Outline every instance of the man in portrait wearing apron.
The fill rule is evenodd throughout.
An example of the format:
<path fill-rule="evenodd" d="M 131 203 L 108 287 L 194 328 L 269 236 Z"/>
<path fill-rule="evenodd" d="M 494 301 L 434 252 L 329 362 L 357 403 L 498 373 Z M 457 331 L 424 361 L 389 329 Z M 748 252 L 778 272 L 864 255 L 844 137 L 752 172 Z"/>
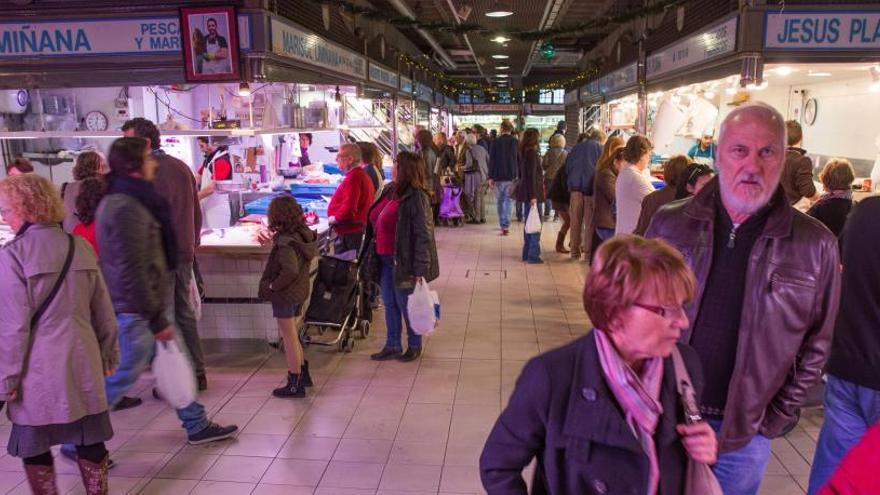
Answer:
<path fill-rule="evenodd" d="M 233 170 L 229 152 L 227 146 L 217 146 L 211 143 L 209 137 L 198 137 L 199 148 L 204 155 L 204 160 L 202 165 L 196 173 L 196 181 L 199 188 L 198 196 L 201 203 L 204 225 L 209 228 L 224 228 L 229 226 L 230 217 L 228 199 L 227 194 L 221 194 L 215 191 L 215 182 L 232 180 Z M 219 217 L 211 212 L 219 212 Z M 226 221 L 221 220 L 221 215 Z"/>
<path fill-rule="evenodd" d="M 228 43 L 225 37 L 218 34 L 218 25 L 217 20 L 213 18 L 209 18 L 206 23 L 208 35 L 205 39 L 206 49 L 204 56 L 203 71 L 204 74 L 226 74 L 232 72 L 229 57 Z"/>

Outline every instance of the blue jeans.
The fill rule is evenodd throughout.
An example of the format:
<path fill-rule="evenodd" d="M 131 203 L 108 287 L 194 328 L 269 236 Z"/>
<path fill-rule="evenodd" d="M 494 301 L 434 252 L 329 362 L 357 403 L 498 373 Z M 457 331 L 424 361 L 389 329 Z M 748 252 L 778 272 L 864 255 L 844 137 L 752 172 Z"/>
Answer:
<path fill-rule="evenodd" d="M 155 354 L 156 341 L 149 327 L 149 322 L 139 315 L 131 314 L 118 314 L 117 318 L 119 327 L 119 339 L 120 363 L 114 374 L 106 378 L 105 383 L 108 403 L 112 408 L 136 382 L 152 361 Z M 196 401 L 188 406 L 177 410 L 177 414 L 189 436 L 199 432 L 210 426 L 204 406 Z M 180 332 L 175 328 L 175 341 L 181 350 L 185 350 L 186 346 Z"/>
<path fill-rule="evenodd" d="M 519 200 L 515 201 L 515 212 L 517 220 L 518 221 L 523 221 L 525 217 L 524 211 L 525 207 L 525 203 Z"/>
<path fill-rule="evenodd" d="M 413 289 L 401 289 L 396 286 L 394 279 L 394 256 L 379 255 L 381 264 L 380 285 L 385 311 L 385 317 L 387 333 L 386 348 L 397 350 L 402 350 L 401 334 L 404 321 L 407 329 L 407 343 L 409 349 L 420 349 L 422 344 L 421 337 L 412 330 L 407 312 L 407 304 L 408 296 L 413 293 Z"/>
<path fill-rule="evenodd" d="M 497 210 L 501 229 L 508 229 L 510 224 L 511 202 L 510 196 L 513 186 L 512 181 L 502 181 L 500 182 L 495 182 L 495 188 L 497 204 Z"/>
<path fill-rule="evenodd" d="M 717 463 L 712 467 L 725 495 L 757 495 L 771 454 L 771 440 L 758 433 L 750 441 L 747 445 L 737 450 L 719 455 Z M 722 421 L 708 420 L 709 423 L 715 431 L 717 435 L 720 431 Z"/>
<path fill-rule="evenodd" d="M 828 374 L 825 390 L 824 404 L 825 410 L 823 423 L 817 444 L 809 482 L 808 495 L 816 494 L 828 481 L 849 449 L 859 442 L 868 428 L 880 420 L 880 390 L 870 389 Z"/>
<path fill-rule="evenodd" d="M 528 262 L 536 262 L 540 261 L 540 233 L 529 234 L 524 232 L 524 241 L 522 255 L 522 260 Z M 530 202 L 524 204 L 524 218 L 527 219 L 530 211 L 533 206 Z"/>

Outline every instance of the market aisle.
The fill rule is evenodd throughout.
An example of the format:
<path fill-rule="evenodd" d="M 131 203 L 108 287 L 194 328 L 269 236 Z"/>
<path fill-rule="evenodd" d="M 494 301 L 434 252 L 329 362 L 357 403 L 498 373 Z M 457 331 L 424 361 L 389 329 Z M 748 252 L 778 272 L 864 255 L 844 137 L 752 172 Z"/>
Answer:
<path fill-rule="evenodd" d="M 270 398 L 270 390 L 282 382 L 284 362 L 279 353 L 210 354 L 210 390 L 201 397 L 219 422 L 236 422 L 243 430 L 236 440 L 196 447 L 187 446 L 174 412 L 150 396 L 150 380 L 141 380 L 138 393 L 146 405 L 112 415 L 116 436 L 110 444 L 117 466 L 111 473 L 111 493 L 178 494 L 370 494 L 401 495 L 482 493 L 476 464 L 484 440 L 511 391 L 525 361 L 540 352 L 565 343 L 586 332 L 589 326 L 579 301 L 585 266 L 550 251 L 558 224 L 546 224 L 543 239 L 545 265 L 525 265 L 520 262 L 521 236 L 500 237 L 492 223 L 437 231 L 442 277 L 432 285 L 441 294 L 443 319 L 435 335 L 427 340 L 424 358 L 417 363 L 373 362 L 367 357 L 385 342 L 381 312 L 377 313 L 375 329 L 367 341 L 358 341 L 354 353 L 346 355 L 314 348 L 307 350 L 317 385 L 307 400 L 292 401 Z M 763 494 L 803 494 L 821 416 L 806 414 L 801 426 L 785 439 L 776 442 Z M 0 456 L 0 493 L 28 493 L 19 460 Z M 62 492 L 82 493 L 74 464 L 58 458 Z M 10 427 L 4 418 L 0 426 L 0 438 L 7 439 Z M 514 232 L 523 224 L 513 223 Z"/>

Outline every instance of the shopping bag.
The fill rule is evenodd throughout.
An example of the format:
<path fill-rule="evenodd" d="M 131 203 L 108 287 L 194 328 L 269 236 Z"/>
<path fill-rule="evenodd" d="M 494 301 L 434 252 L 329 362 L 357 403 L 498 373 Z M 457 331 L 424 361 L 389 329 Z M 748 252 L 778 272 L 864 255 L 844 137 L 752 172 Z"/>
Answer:
<path fill-rule="evenodd" d="M 531 205 L 528 217 L 527 218 L 525 226 L 525 234 L 536 234 L 541 232 L 541 225 L 540 214 L 539 216 L 537 205 Z"/>
<path fill-rule="evenodd" d="M 435 291 L 431 291 L 424 280 L 420 280 L 416 285 L 413 293 L 408 297 L 407 304 L 407 312 L 409 317 L 410 325 L 415 333 L 422 335 L 427 335 L 433 332 L 439 320 L 439 297 Z"/>
<path fill-rule="evenodd" d="M 152 366 L 153 373 L 156 379 L 156 384 L 162 398 L 170 405 L 176 409 L 181 409 L 187 407 L 195 401 L 197 393 L 197 386 L 194 372 L 188 357 L 178 346 L 175 341 L 156 341 L 156 354 Z"/>
<path fill-rule="evenodd" d="M 190 284 L 189 299 L 196 321 L 201 320 L 202 312 L 202 299 L 198 288 L 198 284 L 194 275 Z"/>

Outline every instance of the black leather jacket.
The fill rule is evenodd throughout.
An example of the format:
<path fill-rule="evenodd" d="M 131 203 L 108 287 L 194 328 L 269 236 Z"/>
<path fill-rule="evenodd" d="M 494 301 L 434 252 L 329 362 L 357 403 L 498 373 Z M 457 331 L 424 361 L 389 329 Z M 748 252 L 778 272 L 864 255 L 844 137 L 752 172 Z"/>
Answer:
<path fill-rule="evenodd" d="M 395 284 L 400 288 L 414 288 L 414 277 L 424 277 L 428 283 L 439 277 L 439 264 L 435 241 L 431 207 L 428 196 L 424 191 L 409 189 L 398 199 L 399 203 L 394 255 L 395 269 Z M 371 280 L 378 281 L 379 267 L 379 260 L 375 253 L 375 236 L 373 223 L 368 220 L 361 255 L 362 265 L 366 274 Z M 370 209 L 367 219 L 370 219 L 374 208 L 385 198 L 394 193 L 397 184 L 392 183 L 386 186 L 379 197 Z"/>
<path fill-rule="evenodd" d="M 777 437 L 798 420 L 800 407 L 809 388 L 818 381 L 828 354 L 839 302 L 840 272 L 837 242 L 834 236 L 819 222 L 791 208 L 778 192 L 766 225 L 753 247 L 748 268 L 734 372 L 730 383 L 724 420 L 718 439 L 720 452 L 728 452 L 745 446 L 755 434 L 760 433 L 769 438 Z M 694 302 L 687 307 L 688 320 L 695 321 L 713 258 L 713 225 L 720 192 L 716 177 L 694 197 L 673 202 L 657 211 L 645 237 L 664 239 L 679 250 L 696 276 L 697 286 Z M 690 342 L 692 329 L 686 329 L 681 339 L 685 344 Z"/>
<path fill-rule="evenodd" d="M 161 227 L 153 215 L 134 197 L 124 194 L 110 194 L 102 200 L 96 214 L 100 264 L 116 314 L 128 313 L 136 314 L 149 321 L 151 332 L 158 333 L 170 325 L 164 315 L 169 287 L 169 273 L 164 252 Z"/>

